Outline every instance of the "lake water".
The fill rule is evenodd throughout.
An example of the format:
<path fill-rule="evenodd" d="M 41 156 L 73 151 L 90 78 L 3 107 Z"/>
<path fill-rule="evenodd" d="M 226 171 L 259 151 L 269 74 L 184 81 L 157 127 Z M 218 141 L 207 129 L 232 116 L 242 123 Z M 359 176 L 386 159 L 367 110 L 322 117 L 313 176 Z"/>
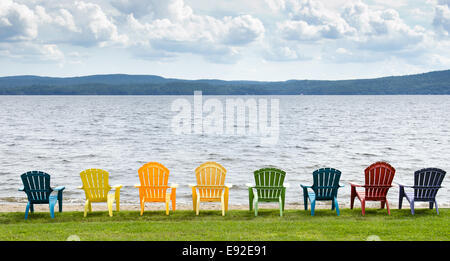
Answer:
<path fill-rule="evenodd" d="M 226 181 L 234 185 L 230 192 L 230 204 L 248 204 L 248 191 L 245 184 L 253 181 L 253 171 L 266 166 L 277 166 L 287 172 L 286 182 L 290 183 L 286 196 L 287 203 L 301 203 L 300 184 L 312 184 L 312 171 L 322 167 L 333 167 L 342 171 L 341 183 L 346 186 L 338 191 L 339 203 L 343 206 L 349 205 L 350 187 L 347 182 L 364 183 L 364 169 L 372 163 L 381 160 L 389 162 L 397 170 L 394 182 L 413 184 L 413 171 L 427 167 L 438 167 L 450 172 L 450 96 L 216 96 L 203 96 L 203 100 L 215 98 L 225 103 L 225 98 L 261 99 L 279 99 L 279 139 L 275 144 L 262 144 L 259 136 L 192 134 L 175 135 L 170 124 L 177 112 L 172 112 L 171 105 L 174 100 L 181 98 L 192 101 L 192 96 L 0 96 L 0 202 L 26 202 L 25 194 L 16 190 L 22 185 L 19 175 L 30 170 L 41 170 L 52 174 L 52 186 L 63 185 L 67 187 L 64 193 L 66 203 L 84 203 L 84 193 L 76 188 L 82 184 L 78 173 L 87 168 L 101 168 L 110 172 L 110 184 L 124 184 L 121 194 L 121 202 L 138 204 L 138 190 L 132 186 L 138 182 L 137 169 L 148 161 L 159 161 L 171 170 L 169 182 L 181 185 L 177 191 L 177 203 L 191 203 L 191 191 L 186 184 L 195 183 L 194 169 L 205 161 L 217 161 L 228 170 Z M 441 207 L 450 206 L 450 177 L 446 177 L 437 198 Z M 398 188 L 391 188 L 388 198 L 393 207 L 398 204 Z"/>

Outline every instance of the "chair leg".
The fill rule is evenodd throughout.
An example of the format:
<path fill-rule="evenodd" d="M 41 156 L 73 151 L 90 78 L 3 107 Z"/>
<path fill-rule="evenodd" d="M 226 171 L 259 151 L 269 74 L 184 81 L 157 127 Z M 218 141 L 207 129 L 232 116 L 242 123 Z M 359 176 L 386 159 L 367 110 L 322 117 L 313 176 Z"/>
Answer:
<path fill-rule="evenodd" d="M 91 205 L 89 201 L 90 200 L 86 200 L 84 213 L 84 217 L 88 216 L 87 215 L 88 209 L 90 213 L 91 209 Z"/>
<path fill-rule="evenodd" d="M 28 202 L 26 207 L 25 214 L 25 221 L 28 217 L 28 216 L 30 208 L 31 203 L 29 202 Z"/>
<path fill-rule="evenodd" d="M 336 198 L 334 201 L 334 202 L 337 215 L 338 217 L 340 214 L 340 212 L 338 202 Z"/>
<path fill-rule="evenodd" d="M 54 206 L 55 208 L 56 201 L 52 201 L 51 198 L 49 204 L 50 215 L 52 219 L 55 217 L 54 210 Z"/>
<path fill-rule="evenodd" d="M 63 208 L 63 191 L 58 191 L 58 200 L 59 212 L 62 212 Z"/>
<path fill-rule="evenodd" d="M 253 209 L 253 199 L 254 197 L 252 188 L 248 188 L 249 194 L 249 211 L 252 211 Z"/>
<path fill-rule="evenodd" d="M 176 209 L 176 188 L 172 188 L 171 195 L 172 207 L 172 211 L 175 211 Z"/>
<path fill-rule="evenodd" d="M 304 210 L 307 211 L 308 209 L 308 195 L 306 191 L 305 193 L 305 188 L 303 193 L 304 195 Z"/>
<path fill-rule="evenodd" d="M 398 204 L 399 209 L 402 209 L 402 203 L 404 195 L 404 189 L 401 185 L 399 195 L 399 206 Z"/>
<path fill-rule="evenodd" d="M 355 187 L 351 187 L 351 196 L 350 209 L 353 209 L 354 205 L 354 201 L 356 196 L 356 189 Z"/>
<path fill-rule="evenodd" d="M 221 200 L 222 215 L 223 216 L 225 216 L 225 202 L 223 194 Z"/>
<path fill-rule="evenodd" d="M 254 201 L 254 205 L 255 217 L 258 216 L 258 200 L 255 199 Z"/>
<path fill-rule="evenodd" d="M 410 204 L 411 214 L 414 215 L 415 213 L 414 205 L 414 201 L 411 201 Z"/>
<path fill-rule="evenodd" d="M 335 200 L 334 199 L 332 201 L 331 208 L 332 212 L 335 208 Z"/>
<path fill-rule="evenodd" d="M 439 214 L 438 205 L 436 199 L 434 200 L 436 201 L 434 201 L 437 214 Z"/>
<path fill-rule="evenodd" d="M 283 215 L 283 206 L 282 199 L 280 196 L 279 201 L 280 215 L 281 218 Z"/>
<path fill-rule="evenodd" d="M 142 198 L 140 203 L 141 207 L 141 211 L 140 214 L 142 217 L 144 212 L 145 206 L 145 200 L 143 199 Z"/>
<path fill-rule="evenodd" d="M 166 196 L 165 203 L 166 211 L 166 215 L 169 215 L 169 209 L 170 197 L 170 193 L 167 193 Z"/>
<path fill-rule="evenodd" d="M 114 201 L 114 195 L 110 194 L 108 194 L 107 199 L 107 203 L 109 215 L 111 217 L 113 216 L 113 212 L 112 210 L 113 206 L 112 208 Z"/>
<path fill-rule="evenodd" d="M 311 216 L 314 216 L 315 212 L 315 206 L 316 200 L 314 199 L 315 200 L 311 200 Z"/>
<path fill-rule="evenodd" d="M 229 188 L 227 187 L 226 186 L 224 193 L 224 207 L 226 213 L 228 210 L 229 193 Z"/>
<path fill-rule="evenodd" d="M 361 203 L 362 215 L 365 216 L 365 200 L 361 200 Z"/>
<path fill-rule="evenodd" d="M 88 207 L 89 212 L 92 212 L 92 205 L 90 201 Z"/>
<path fill-rule="evenodd" d="M 56 196 L 50 196 L 49 199 L 49 206 L 50 214 L 51 218 L 54 218 L 55 216 L 54 211 L 56 204 L 58 200 L 58 197 Z"/>
<path fill-rule="evenodd" d="M 384 209 L 385 207 L 386 201 L 381 201 L 381 209 Z"/>
<path fill-rule="evenodd" d="M 389 216 L 390 214 L 390 210 L 388 200 L 387 199 L 383 202 L 385 202 L 388 214 Z"/>
<path fill-rule="evenodd" d="M 116 190 L 115 193 L 116 209 L 117 212 L 121 211 L 120 210 L 120 190 Z"/>
<path fill-rule="evenodd" d="M 200 199 L 199 195 L 197 198 L 196 207 L 196 215 L 199 215 Z"/>
<path fill-rule="evenodd" d="M 30 203 L 30 209 L 31 213 L 34 213 L 34 204 L 32 203 Z"/>
<path fill-rule="evenodd" d="M 429 209 L 433 209 L 433 203 L 435 202 L 429 202 Z"/>
<path fill-rule="evenodd" d="M 306 195 L 304 198 L 304 210 L 307 211 L 308 209 L 308 198 Z"/>

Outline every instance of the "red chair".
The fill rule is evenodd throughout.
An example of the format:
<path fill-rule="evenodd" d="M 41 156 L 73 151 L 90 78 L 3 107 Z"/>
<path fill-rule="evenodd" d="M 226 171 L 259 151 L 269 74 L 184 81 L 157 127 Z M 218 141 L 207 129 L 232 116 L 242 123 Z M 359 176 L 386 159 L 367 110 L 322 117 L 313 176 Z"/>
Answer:
<path fill-rule="evenodd" d="M 393 180 L 395 173 L 395 168 L 389 164 L 385 162 L 376 162 L 365 169 L 365 185 L 359 185 L 350 183 L 351 187 L 351 209 L 353 209 L 354 201 L 356 196 L 361 202 L 362 215 L 365 216 L 365 201 L 381 201 L 381 208 L 384 209 L 385 204 L 389 215 L 390 215 L 389 205 L 386 196 Z M 356 190 L 356 187 L 361 187 L 365 188 L 364 192 Z"/>

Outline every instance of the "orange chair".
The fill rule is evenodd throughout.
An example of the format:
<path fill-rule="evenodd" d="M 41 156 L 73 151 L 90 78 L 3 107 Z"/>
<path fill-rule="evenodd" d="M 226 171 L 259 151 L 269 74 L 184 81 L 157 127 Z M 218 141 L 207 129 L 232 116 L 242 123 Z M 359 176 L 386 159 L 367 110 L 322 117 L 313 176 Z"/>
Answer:
<path fill-rule="evenodd" d="M 170 186 L 168 186 L 169 171 L 164 165 L 156 162 L 150 162 L 143 165 L 138 171 L 139 174 L 140 184 L 136 184 L 135 187 L 139 188 L 139 192 L 141 209 L 140 215 L 143 216 L 145 202 L 165 202 L 166 208 L 166 215 L 169 215 L 169 202 L 172 201 L 172 210 L 175 211 L 176 207 L 176 189 L 178 186 L 177 184 L 173 184 Z M 171 189 L 170 193 L 169 194 L 168 189 Z"/>
<path fill-rule="evenodd" d="M 224 216 L 226 211 L 228 211 L 228 203 L 229 189 L 233 186 L 230 184 L 225 184 L 226 170 L 223 166 L 215 162 L 206 162 L 198 167 L 195 171 L 197 181 L 197 185 L 189 185 L 192 189 L 193 208 L 197 215 L 199 215 L 200 202 L 221 202 L 222 212 L 222 216 Z"/>

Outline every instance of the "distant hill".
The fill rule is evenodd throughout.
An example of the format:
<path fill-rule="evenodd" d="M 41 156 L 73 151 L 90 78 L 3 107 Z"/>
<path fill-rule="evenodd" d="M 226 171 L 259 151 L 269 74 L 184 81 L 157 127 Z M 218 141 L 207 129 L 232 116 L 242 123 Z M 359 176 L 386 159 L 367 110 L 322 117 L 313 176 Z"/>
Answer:
<path fill-rule="evenodd" d="M 16 76 L 0 77 L 0 95 L 191 95 L 196 90 L 201 90 L 206 95 L 297 95 L 301 94 L 308 95 L 373 95 L 430 94 L 439 95 L 450 94 L 450 70 L 411 75 L 386 77 L 373 79 L 341 80 L 335 81 L 311 80 L 294 80 L 275 82 L 253 81 L 225 81 L 212 79 L 194 80 L 171 79 L 153 75 L 134 75 L 118 74 L 60 78 L 52 77 L 28 76 Z"/>

